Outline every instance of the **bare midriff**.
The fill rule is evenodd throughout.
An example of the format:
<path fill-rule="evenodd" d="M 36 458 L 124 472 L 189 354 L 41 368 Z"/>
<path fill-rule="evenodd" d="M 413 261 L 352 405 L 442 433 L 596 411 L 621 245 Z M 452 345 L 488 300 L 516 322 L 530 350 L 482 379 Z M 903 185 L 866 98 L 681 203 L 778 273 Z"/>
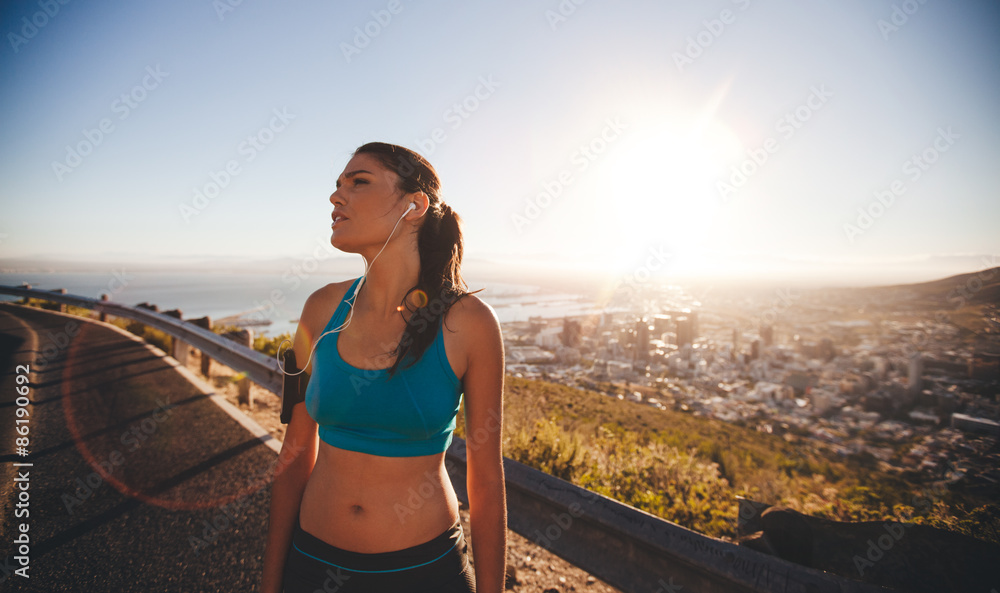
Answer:
<path fill-rule="evenodd" d="M 337 448 L 320 440 L 317 460 L 304 491 L 300 507 L 300 521 L 303 530 L 331 545 L 343 549 L 363 553 L 375 553 L 400 550 L 428 541 L 441 534 L 459 519 L 458 500 L 444 465 L 444 453 L 415 457 L 384 457 Z"/>

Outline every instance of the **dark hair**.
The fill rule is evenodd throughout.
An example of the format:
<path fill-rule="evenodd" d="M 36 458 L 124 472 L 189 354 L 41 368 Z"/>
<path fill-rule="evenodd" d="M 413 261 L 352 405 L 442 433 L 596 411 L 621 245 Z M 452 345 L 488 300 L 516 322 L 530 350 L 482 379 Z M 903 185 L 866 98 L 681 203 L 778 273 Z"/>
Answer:
<path fill-rule="evenodd" d="M 424 192 L 430 202 L 418 234 L 418 247 L 420 262 L 420 273 L 417 285 L 410 288 L 403 298 L 403 303 L 412 313 L 402 337 L 395 351 L 396 359 L 389 371 L 390 378 L 396 371 L 406 355 L 411 355 L 412 361 L 409 366 L 416 363 L 436 337 L 438 323 L 457 300 L 468 294 L 468 287 L 461 275 L 460 269 L 463 256 L 463 242 L 460 217 L 440 197 L 440 182 L 436 172 L 429 162 L 418 154 L 406 148 L 381 142 L 372 142 L 355 149 L 354 155 L 369 154 L 398 176 L 397 188 L 406 194 Z M 427 299 L 414 309 L 410 308 L 410 294 L 417 290 L 423 291 Z"/>

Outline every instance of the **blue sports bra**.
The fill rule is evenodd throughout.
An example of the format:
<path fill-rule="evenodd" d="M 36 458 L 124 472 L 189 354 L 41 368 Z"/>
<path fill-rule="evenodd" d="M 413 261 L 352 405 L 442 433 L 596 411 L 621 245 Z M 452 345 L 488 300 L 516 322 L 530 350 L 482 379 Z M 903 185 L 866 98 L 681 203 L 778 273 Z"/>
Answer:
<path fill-rule="evenodd" d="M 390 380 L 387 369 L 370 370 L 353 367 L 341 358 L 338 351 L 339 331 L 324 337 L 315 347 L 312 375 L 306 388 L 304 399 L 308 413 L 319 424 L 318 435 L 323 441 L 335 447 L 381 456 L 400 457 L 420 456 L 444 452 L 450 445 L 463 392 L 461 383 L 450 366 L 445 351 L 442 325 L 439 321 L 436 339 L 413 366 L 405 368 L 410 359 L 409 354 Z M 349 306 L 346 302 L 357 286 L 359 277 L 347 291 L 322 333 L 342 325 Z"/>

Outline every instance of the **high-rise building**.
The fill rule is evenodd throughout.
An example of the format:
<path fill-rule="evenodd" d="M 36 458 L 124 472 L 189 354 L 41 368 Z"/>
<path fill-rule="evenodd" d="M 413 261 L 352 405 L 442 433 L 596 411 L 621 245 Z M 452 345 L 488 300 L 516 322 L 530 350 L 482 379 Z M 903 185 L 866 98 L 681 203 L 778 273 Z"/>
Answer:
<path fill-rule="evenodd" d="M 672 331 L 676 332 L 676 345 L 681 346 L 693 343 L 698 335 L 698 330 L 697 313 L 689 310 L 681 311 L 666 311 L 662 314 L 655 315 L 652 320 L 653 330 L 658 337 Z"/>
<path fill-rule="evenodd" d="M 772 346 L 773 344 L 774 329 L 772 325 L 768 325 L 760 327 L 760 333 L 763 344 L 766 347 Z"/>
<path fill-rule="evenodd" d="M 678 346 L 682 346 L 693 343 L 696 336 L 694 327 L 695 321 L 687 316 L 679 316 L 676 320 Z"/>
<path fill-rule="evenodd" d="M 644 317 L 636 322 L 636 360 L 642 362 L 649 362 L 650 339 L 649 323 Z"/>
<path fill-rule="evenodd" d="M 652 324 L 654 328 L 654 333 L 658 336 L 670 331 L 673 331 L 674 327 L 672 316 L 665 314 L 658 314 L 653 316 L 652 320 Z"/>

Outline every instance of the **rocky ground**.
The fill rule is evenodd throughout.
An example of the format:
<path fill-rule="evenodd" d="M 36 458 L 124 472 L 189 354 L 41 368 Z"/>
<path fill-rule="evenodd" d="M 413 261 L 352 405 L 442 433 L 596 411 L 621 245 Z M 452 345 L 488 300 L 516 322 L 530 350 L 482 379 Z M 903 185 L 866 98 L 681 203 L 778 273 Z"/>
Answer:
<path fill-rule="evenodd" d="M 582 591 L 598 593 L 621 593 L 620 591 L 534 543 L 530 540 L 512 531 L 508 531 L 507 567 L 508 572 L 507 589 L 529 593 L 559 593 L 573 591 Z M 234 378 L 238 373 L 213 360 L 207 382 L 221 394 L 276 438 L 282 441 L 285 427 L 279 420 L 280 397 L 251 383 L 251 397 L 254 403 L 253 408 L 238 401 L 238 390 Z M 194 355 L 189 357 L 188 368 L 200 376 L 200 352 L 193 350 Z M 470 533 L 468 506 L 461 504 L 460 513 L 466 533 Z M 471 557 L 474 565 L 474 550 Z"/>

